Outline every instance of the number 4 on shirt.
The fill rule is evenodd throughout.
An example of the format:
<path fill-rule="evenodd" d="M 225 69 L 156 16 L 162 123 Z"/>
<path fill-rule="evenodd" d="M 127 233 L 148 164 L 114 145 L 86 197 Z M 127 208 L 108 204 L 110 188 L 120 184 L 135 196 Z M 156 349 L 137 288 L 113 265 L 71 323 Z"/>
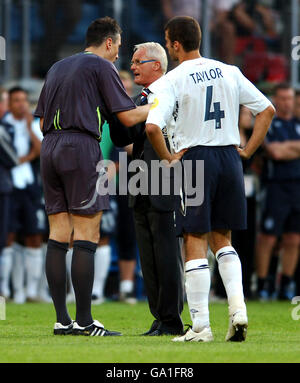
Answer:
<path fill-rule="evenodd" d="M 221 119 L 225 118 L 225 112 L 221 109 L 220 102 L 215 102 L 213 103 L 214 109 L 214 111 L 210 111 L 211 109 L 212 100 L 213 86 L 209 86 L 207 87 L 206 100 L 206 101 L 205 121 L 215 120 L 216 123 L 215 128 L 217 129 L 221 129 Z"/>

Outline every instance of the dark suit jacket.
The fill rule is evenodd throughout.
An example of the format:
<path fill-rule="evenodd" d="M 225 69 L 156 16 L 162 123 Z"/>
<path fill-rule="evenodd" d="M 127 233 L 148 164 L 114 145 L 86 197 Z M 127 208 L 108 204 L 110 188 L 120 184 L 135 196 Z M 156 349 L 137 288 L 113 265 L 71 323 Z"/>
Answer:
<path fill-rule="evenodd" d="M 170 177 L 171 195 L 162 195 L 161 184 L 162 186 L 162 176 L 160 173 L 159 182 L 160 189 L 158 195 L 151 195 L 151 160 L 160 160 L 153 148 L 147 137 L 145 130 L 145 123 L 142 123 L 129 128 L 124 127 L 114 115 L 109 122 L 110 134 L 112 142 L 118 147 L 122 147 L 133 143 L 133 152 L 132 154 L 133 160 L 138 159 L 143 159 L 147 165 L 148 169 L 148 188 L 151 205 L 155 208 L 162 211 L 171 211 L 175 209 L 176 195 L 175 197 L 172 191 L 173 182 L 172 169 L 170 171 L 171 176 Z M 137 197 L 129 194 L 129 207 L 135 207 Z M 140 98 L 139 95 L 135 101 L 137 105 L 140 105 Z M 169 144 L 166 139 L 166 143 L 169 149 Z"/>

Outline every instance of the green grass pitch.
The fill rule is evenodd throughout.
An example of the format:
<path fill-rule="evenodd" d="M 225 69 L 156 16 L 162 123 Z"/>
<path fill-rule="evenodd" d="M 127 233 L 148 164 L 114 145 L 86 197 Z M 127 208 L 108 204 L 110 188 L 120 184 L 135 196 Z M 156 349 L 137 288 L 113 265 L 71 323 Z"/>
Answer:
<path fill-rule="evenodd" d="M 267 303 L 251 302 L 247 303 L 249 320 L 248 336 L 246 342 L 240 343 L 229 343 L 224 341 L 228 324 L 227 305 L 222 303 L 211 303 L 210 308 L 211 324 L 215 340 L 210 343 L 171 343 L 172 336 L 152 337 L 143 337 L 138 335 L 149 329 L 152 319 L 146 303 L 139 303 L 134 306 L 113 302 L 109 302 L 98 306 L 93 306 L 93 317 L 104 323 L 106 327 L 112 330 L 120 330 L 124 335 L 120 337 L 105 338 L 95 337 L 56 336 L 52 335 L 55 318 L 52 304 L 33 304 L 17 305 L 7 302 L 6 309 L 6 320 L 0 321 L 0 362 L 95 362 L 118 363 L 132 362 L 139 363 L 188 363 L 257 362 L 300 362 L 300 320 L 293 320 L 291 314 L 295 307 L 289 303 L 273 302 Z M 182 316 L 185 323 L 190 323 L 188 310 L 186 305 Z M 74 318 L 75 305 L 70 304 L 70 312 Z"/>

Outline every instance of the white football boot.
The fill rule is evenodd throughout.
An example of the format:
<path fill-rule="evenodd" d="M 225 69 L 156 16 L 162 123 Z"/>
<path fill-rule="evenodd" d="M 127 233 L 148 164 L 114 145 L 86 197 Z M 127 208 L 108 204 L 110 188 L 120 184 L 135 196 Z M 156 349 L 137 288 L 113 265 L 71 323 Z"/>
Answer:
<path fill-rule="evenodd" d="M 177 342 L 208 342 L 213 341 L 213 335 L 210 327 L 205 327 L 199 332 L 194 332 L 190 327 L 183 336 L 176 337 L 172 339 L 172 341 Z"/>
<path fill-rule="evenodd" d="M 245 341 L 247 333 L 248 321 L 247 315 L 245 310 L 240 310 L 238 311 L 237 311 L 229 317 L 229 326 L 228 331 L 225 338 L 226 341 L 240 342 Z"/>

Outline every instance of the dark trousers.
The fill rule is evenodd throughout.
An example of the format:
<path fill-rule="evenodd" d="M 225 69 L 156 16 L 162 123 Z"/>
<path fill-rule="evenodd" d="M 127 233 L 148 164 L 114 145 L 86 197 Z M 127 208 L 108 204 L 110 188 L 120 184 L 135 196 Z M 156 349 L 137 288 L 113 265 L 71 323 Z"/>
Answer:
<path fill-rule="evenodd" d="M 148 198 L 142 198 L 134 209 L 134 214 L 136 234 L 139 250 L 144 283 L 150 310 L 154 317 L 165 325 L 175 328 L 181 328 L 182 326 L 180 315 L 183 309 L 184 298 L 183 281 L 183 264 L 180 252 L 179 243 L 175 235 L 174 220 L 174 213 L 158 211 L 152 207 Z"/>
<path fill-rule="evenodd" d="M 128 261 L 132 261 L 136 259 L 136 242 L 135 231 L 133 230 L 134 222 L 132 209 L 128 207 L 128 195 L 117 195 L 118 215 L 117 234 L 116 234 L 118 246 L 119 260 Z"/>

